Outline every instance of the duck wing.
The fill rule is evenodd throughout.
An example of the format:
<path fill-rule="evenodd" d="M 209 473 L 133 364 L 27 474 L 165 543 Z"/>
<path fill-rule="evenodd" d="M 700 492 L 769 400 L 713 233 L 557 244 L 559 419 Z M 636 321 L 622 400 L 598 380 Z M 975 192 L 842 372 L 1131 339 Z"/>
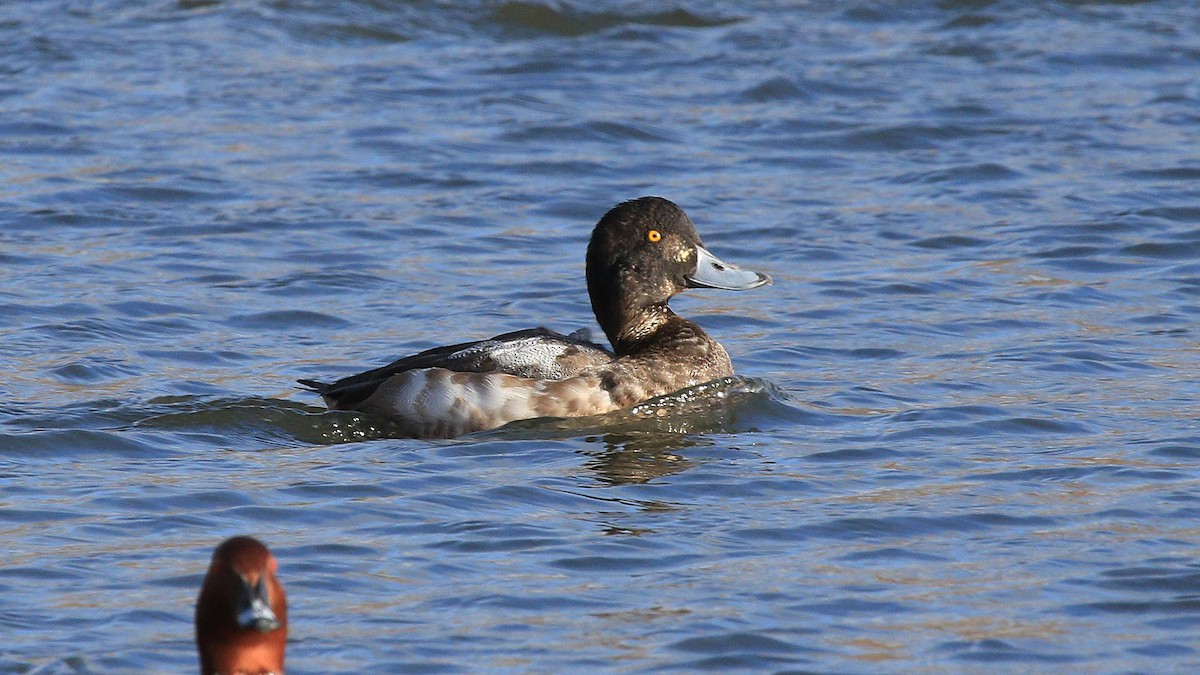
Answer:
<path fill-rule="evenodd" d="M 584 329 L 565 335 L 541 327 L 505 333 L 487 339 L 434 348 L 399 359 L 390 364 L 329 383 L 305 379 L 297 380 L 300 384 L 322 396 L 331 409 L 353 409 L 372 395 L 381 384 L 395 375 L 410 370 L 437 368 L 458 372 L 503 373 L 537 380 L 562 380 L 573 376 L 588 368 L 609 363 L 614 355 L 602 346 L 591 341 L 590 331 Z"/>

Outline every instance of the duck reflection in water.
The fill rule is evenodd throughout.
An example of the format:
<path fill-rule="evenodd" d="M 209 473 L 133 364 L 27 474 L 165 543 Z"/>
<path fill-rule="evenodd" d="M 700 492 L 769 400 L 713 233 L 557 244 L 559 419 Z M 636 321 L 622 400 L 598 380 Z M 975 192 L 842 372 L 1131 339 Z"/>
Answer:
<path fill-rule="evenodd" d="M 594 471 L 601 482 L 610 485 L 643 484 L 693 468 L 698 464 L 677 452 L 683 449 L 700 445 L 698 438 L 675 434 L 670 435 L 643 433 L 612 433 L 593 439 L 603 443 L 603 449 L 581 451 L 589 458 L 585 465 L 589 470 Z"/>

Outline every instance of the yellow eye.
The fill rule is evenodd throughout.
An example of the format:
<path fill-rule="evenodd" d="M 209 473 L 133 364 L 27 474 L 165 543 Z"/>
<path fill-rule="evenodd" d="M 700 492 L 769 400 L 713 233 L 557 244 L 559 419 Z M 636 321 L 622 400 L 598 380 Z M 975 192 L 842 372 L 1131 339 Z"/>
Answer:
<path fill-rule="evenodd" d="M 650 230 L 647 234 L 648 241 L 655 243 L 660 241 L 662 237 L 661 233 L 657 230 Z"/>

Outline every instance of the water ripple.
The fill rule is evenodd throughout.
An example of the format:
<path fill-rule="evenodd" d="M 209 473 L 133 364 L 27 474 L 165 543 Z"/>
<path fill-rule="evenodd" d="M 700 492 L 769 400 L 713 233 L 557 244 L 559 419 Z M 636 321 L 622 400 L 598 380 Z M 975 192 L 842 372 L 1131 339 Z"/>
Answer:
<path fill-rule="evenodd" d="M 1190 3 L 673 3 L 653 8 L 622 1 L 407 3 L 359 1 L 88 3 L 0 3 L 0 512 L 1 672 L 180 672 L 195 669 L 190 609 L 212 547 L 226 535 L 252 533 L 272 546 L 294 605 L 288 662 L 302 672 L 846 671 L 1074 670 L 1195 672 L 1200 665 L 1194 523 L 1200 515 L 1194 383 L 1200 266 L 1194 27 L 1198 10 Z M 688 291 L 672 304 L 726 346 L 741 376 L 598 418 L 527 421 L 460 439 L 403 439 L 385 419 L 325 410 L 293 378 L 351 371 L 423 348 L 541 324 L 564 331 L 592 325 L 582 258 L 595 219 L 616 201 L 657 193 L 681 203 L 720 256 L 771 273 L 776 284 L 748 294 Z"/>

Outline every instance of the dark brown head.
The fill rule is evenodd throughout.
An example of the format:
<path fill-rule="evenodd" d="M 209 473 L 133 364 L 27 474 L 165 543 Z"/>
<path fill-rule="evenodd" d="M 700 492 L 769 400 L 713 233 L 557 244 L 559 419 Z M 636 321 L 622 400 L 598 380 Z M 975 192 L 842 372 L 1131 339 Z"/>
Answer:
<path fill-rule="evenodd" d="M 652 326 L 654 316 L 665 313 L 669 298 L 689 288 L 707 287 L 731 290 L 745 290 L 771 283 L 768 276 L 722 262 L 705 249 L 690 218 L 674 203 L 659 197 L 643 197 L 619 204 L 604 215 L 593 231 L 587 254 L 586 271 L 589 294 L 598 321 L 618 354 L 638 338 L 643 326 Z"/>
<path fill-rule="evenodd" d="M 214 675 L 283 673 L 287 631 L 287 610 L 284 589 L 276 577 L 277 562 L 265 545 L 250 537 L 241 536 L 227 539 L 215 551 L 196 604 L 195 627 L 202 675 Z"/>

